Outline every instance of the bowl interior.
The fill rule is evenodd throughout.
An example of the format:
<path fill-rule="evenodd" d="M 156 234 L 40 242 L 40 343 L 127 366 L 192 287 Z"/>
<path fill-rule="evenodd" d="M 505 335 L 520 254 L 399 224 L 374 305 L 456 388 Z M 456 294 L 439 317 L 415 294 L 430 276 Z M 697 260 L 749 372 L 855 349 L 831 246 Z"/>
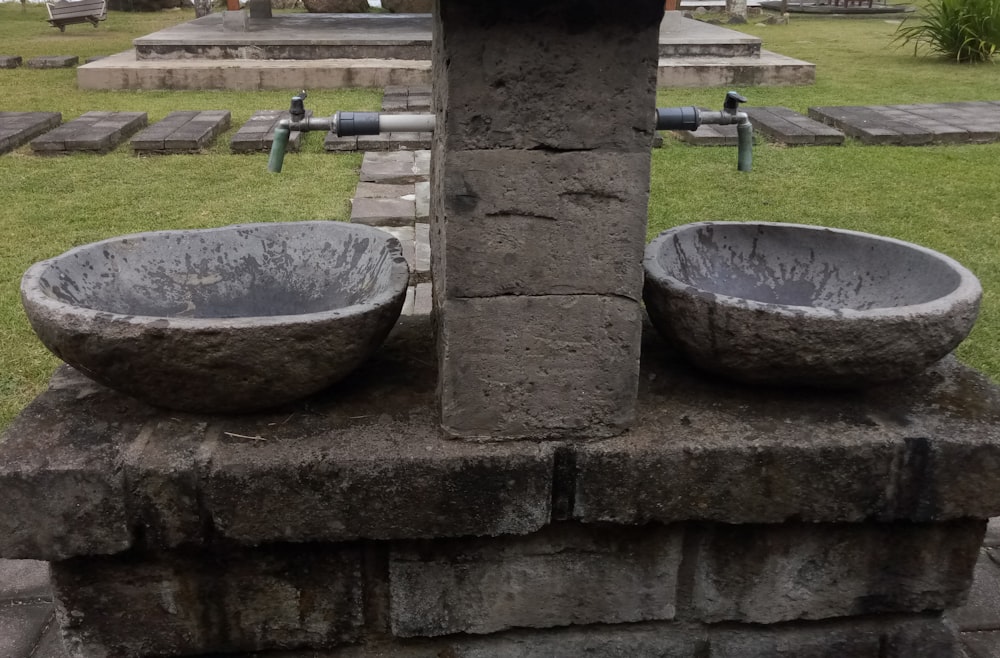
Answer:
<path fill-rule="evenodd" d="M 390 235 L 367 227 L 326 221 L 282 224 L 251 224 L 204 230 L 169 231 L 128 236 L 80 247 L 47 262 L 39 282 L 45 295 L 76 306 L 118 314 L 161 317 L 228 318 L 307 314 L 344 308 L 366 301 L 390 289 L 394 259 Z"/>
<path fill-rule="evenodd" d="M 773 304 L 838 309 L 866 310 L 907 306 L 929 302 L 948 295 L 961 284 L 961 276 L 947 261 L 934 253 L 902 242 L 865 235 L 796 225 L 706 223 L 682 227 L 665 239 L 656 255 L 657 262 L 669 276 L 683 284 L 720 295 Z"/>

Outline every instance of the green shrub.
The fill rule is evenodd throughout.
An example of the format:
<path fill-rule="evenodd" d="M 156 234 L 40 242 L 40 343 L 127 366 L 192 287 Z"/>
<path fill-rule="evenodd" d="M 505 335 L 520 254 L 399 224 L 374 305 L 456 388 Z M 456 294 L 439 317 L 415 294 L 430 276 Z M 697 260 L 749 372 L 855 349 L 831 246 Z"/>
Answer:
<path fill-rule="evenodd" d="M 921 44 L 926 44 L 932 52 L 963 62 L 974 62 L 991 61 L 1000 46 L 1000 0 L 928 0 L 918 24 L 908 26 L 905 21 L 897 30 L 895 40 L 904 45 L 913 42 L 915 55 Z"/>

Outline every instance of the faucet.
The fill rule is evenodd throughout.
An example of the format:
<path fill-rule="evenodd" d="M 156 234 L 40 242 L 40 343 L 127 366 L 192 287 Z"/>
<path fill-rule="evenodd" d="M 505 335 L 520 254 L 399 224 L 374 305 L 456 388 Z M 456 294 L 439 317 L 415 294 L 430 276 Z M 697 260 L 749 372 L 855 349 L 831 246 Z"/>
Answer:
<path fill-rule="evenodd" d="M 656 130 L 684 130 L 693 131 L 703 124 L 726 125 L 736 124 L 738 137 L 738 170 L 746 172 L 752 169 L 752 148 L 753 140 L 752 125 L 747 114 L 739 110 L 739 104 L 747 102 L 746 98 L 734 91 L 729 91 L 726 95 L 722 110 L 717 112 L 711 111 L 703 111 L 694 106 L 656 109 Z"/>
<path fill-rule="evenodd" d="M 306 118 L 305 99 L 308 94 L 304 90 L 291 99 L 289 113 L 291 118 L 280 120 L 275 130 L 268 162 L 268 171 L 274 173 L 281 172 L 289 138 L 292 131 L 311 131 L 320 130 L 334 132 L 337 136 L 374 135 L 386 132 L 433 132 L 436 120 L 435 114 L 386 114 L 375 112 L 335 112 L 332 116 L 323 118 Z"/>

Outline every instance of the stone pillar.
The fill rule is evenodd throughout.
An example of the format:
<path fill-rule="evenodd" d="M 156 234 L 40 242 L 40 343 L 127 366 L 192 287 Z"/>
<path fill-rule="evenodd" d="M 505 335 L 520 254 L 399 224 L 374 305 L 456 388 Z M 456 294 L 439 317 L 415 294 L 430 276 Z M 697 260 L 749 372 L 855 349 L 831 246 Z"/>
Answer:
<path fill-rule="evenodd" d="M 512 1 L 436 0 L 433 45 L 435 106 L 438 116 L 433 148 L 432 243 L 442 428 L 450 434 L 471 439 L 608 437 L 626 430 L 634 418 L 641 326 L 642 255 L 645 241 L 651 143 L 653 138 L 658 31 L 664 8 L 661 0 L 516 0 Z"/>

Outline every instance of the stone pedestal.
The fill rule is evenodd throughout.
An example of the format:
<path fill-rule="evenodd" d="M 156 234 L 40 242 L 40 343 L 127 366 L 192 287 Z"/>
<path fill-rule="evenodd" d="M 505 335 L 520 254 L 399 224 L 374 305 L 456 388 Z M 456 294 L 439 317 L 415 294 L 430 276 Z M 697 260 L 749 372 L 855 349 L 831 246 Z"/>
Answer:
<path fill-rule="evenodd" d="M 657 0 L 628 0 L 616 3 L 551 0 L 489 3 L 464 0 L 438 0 L 434 14 L 434 90 L 438 121 L 433 143 L 432 244 L 440 371 L 441 425 L 452 436 L 487 439 L 585 437 L 611 436 L 627 429 L 634 419 L 641 320 L 642 258 L 646 229 L 650 152 L 653 137 L 658 34 L 664 6 Z"/>
<path fill-rule="evenodd" d="M 854 393 L 779 392 L 717 383 L 679 362 L 647 326 L 635 425 L 626 435 L 600 440 L 469 442 L 442 438 L 438 426 L 431 326 L 426 318 L 404 318 L 372 361 L 324 395 L 264 415 L 206 416 L 156 410 L 93 383 L 65 367 L 14 422 L 0 442 L 0 557 L 52 560 L 58 611 L 67 647 L 74 658 L 278 652 L 283 658 L 325 655 L 337 657 L 575 658 L 582 655 L 771 658 L 782 655 L 817 658 L 957 658 L 955 632 L 941 613 L 963 604 L 987 519 L 1000 511 L 1000 390 L 950 357 L 910 382 Z"/>

